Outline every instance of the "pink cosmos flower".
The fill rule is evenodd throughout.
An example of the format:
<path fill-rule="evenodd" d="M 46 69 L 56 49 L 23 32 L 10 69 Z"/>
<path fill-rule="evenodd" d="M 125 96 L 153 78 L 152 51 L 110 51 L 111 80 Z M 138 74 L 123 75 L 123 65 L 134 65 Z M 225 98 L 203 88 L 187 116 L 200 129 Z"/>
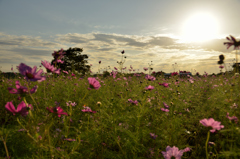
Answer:
<path fill-rule="evenodd" d="M 51 63 L 50 63 L 45 60 L 43 61 L 41 61 L 41 63 L 45 68 L 53 73 L 60 74 L 60 70 L 62 69 L 58 68 L 60 69 L 55 68 L 52 64 L 51 66 Z"/>
<path fill-rule="evenodd" d="M 208 118 L 210 119 L 204 119 L 200 120 L 200 122 L 203 126 L 208 127 L 212 127 L 213 129 L 209 131 L 213 133 L 217 130 L 221 130 L 220 129 L 224 128 L 224 125 L 219 125 L 222 123 L 217 121 L 216 121 L 212 118 Z"/>
<path fill-rule="evenodd" d="M 146 75 L 145 78 L 146 79 L 150 81 L 153 81 L 157 79 L 153 76 L 147 75 Z"/>
<path fill-rule="evenodd" d="M 74 76 L 76 75 L 72 73 L 71 77 L 72 76 Z"/>
<path fill-rule="evenodd" d="M 36 73 L 37 68 L 35 65 L 34 68 L 32 68 L 28 66 L 23 63 L 21 63 L 18 67 L 19 72 L 23 75 L 24 75 L 26 79 L 32 81 L 36 81 L 40 82 L 46 80 L 46 77 L 45 76 L 41 76 L 41 75 L 43 72 L 43 70 L 41 69 L 37 72 Z"/>
<path fill-rule="evenodd" d="M 113 71 L 109 74 L 113 76 L 113 78 L 116 78 L 116 76 L 118 72 L 117 71 L 115 72 Z"/>
<path fill-rule="evenodd" d="M 59 59 L 53 62 L 55 65 L 55 63 L 59 63 L 63 64 L 65 62 Z"/>
<path fill-rule="evenodd" d="M 237 47 L 239 50 L 240 45 L 240 41 L 237 41 L 234 37 L 230 35 L 230 38 L 228 37 L 225 38 L 231 42 L 224 42 L 224 45 L 227 45 L 227 49 L 228 49 L 233 45 L 235 50 Z"/>
<path fill-rule="evenodd" d="M 222 69 L 225 67 L 221 65 L 221 66 L 218 67 Z"/>
<path fill-rule="evenodd" d="M 61 116 L 62 115 L 67 115 L 68 117 L 68 115 L 65 111 L 64 113 L 63 109 L 59 106 L 55 107 L 52 108 L 52 107 L 47 108 L 49 107 L 45 108 L 50 112 L 53 113 L 58 114 L 59 119 Z"/>
<path fill-rule="evenodd" d="M 167 83 L 161 83 L 163 84 L 159 83 L 159 85 L 163 85 L 165 87 L 169 87 L 169 84 Z"/>
<path fill-rule="evenodd" d="M 230 120 L 236 121 L 235 122 L 236 124 L 238 122 L 238 118 L 235 116 L 230 117 L 228 112 L 227 111 L 227 116 L 226 117 Z"/>
<path fill-rule="evenodd" d="M 191 79 L 189 79 L 190 84 L 191 83 L 193 83 L 195 82 Z"/>
<path fill-rule="evenodd" d="M 23 101 L 18 105 L 17 110 L 15 108 L 12 102 L 7 102 L 7 105 L 6 103 L 5 108 L 9 111 L 13 113 L 13 115 L 17 114 L 18 113 L 22 115 L 22 116 L 26 116 L 28 113 L 29 109 L 33 109 L 32 105 L 31 104 L 27 105 L 26 105 L 24 101 Z"/>
<path fill-rule="evenodd" d="M 149 69 L 146 67 L 142 68 L 146 71 Z"/>
<path fill-rule="evenodd" d="M 177 147 L 173 146 L 172 149 L 169 145 L 168 147 L 167 145 L 166 152 L 162 151 L 162 153 L 165 159 L 172 159 L 170 158 L 175 157 L 175 159 L 181 159 L 181 155 L 182 156 L 184 151 L 183 150 L 179 150 Z"/>
<path fill-rule="evenodd" d="M 154 88 L 155 87 L 150 85 L 144 88 L 148 90 L 153 90 Z"/>
<path fill-rule="evenodd" d="M 169 110 L 167 109 L 161 108 L 161 110 L 165 112 L 169 112 Z"/>
<path fill-rule="evenodd" d="M 64 73 L 68 74 L 68 72 L 63 70 Z"/>
<path fill-rule="evenodd" d="M 171 73 L 171 77 L 172 76 L 178 75 L 178 72 L 175 72 Z"/>
<path fill-rule="evenodd" d="M 100 85 L 99 81 L 98 81 L 94 78 L 90 77 L 89 76 L 88 81 L 90 85 L 90 88 L 89 89 L 93 88 L 97 90 L 98 89 L 102 86 Z"/>
<path fill-rule="evenodd" d="M 137 100 L 133 101 L 132 99 L 128 99 L 128 103 L 129 102 L 133 104 L 138 105 L 138 101 Z"/>
<path fill-rule="evenodd" d="M 14 82 L 16 83 L 16 88 L 18 89 L 10 88 L 11 87 L 8 88 L 9 92 L 9 93 L 14 94 L 21 94 L 28 93 L 28 91 L 27 87 L 21 86 L 19 82 L 19 81 Z M 30 91 L 31 94 L 35 93 L 37 90 L 38 86 L 36 84 Z"/>
<path fill-rule="evenodd" d="M 165 108 L 168 109 L 169 109 L 169 107 L 164 101 L 163 103 Z"/>
<path fill-rule="evenodd" d="M 54 50 L 54 54 L 53 52 L 52 55 L 55 59 L 59 59 L 63 58 L 64 54 L 65 54 L 67 53 L 63 52 L 63 47 L 59 52 L 55 51 Z"/>
<path fill-rule="evenodd" d="M 83 112 L 87 112 L 96 113 L 96 111 L 92 111 L 90 107 L 82 106 L 85 108 L 81 111 Z"/>
<path fill-rule="evenodd" d="M 192 150 L 188 147 L 186 147 L 183 151 L 183 152 L 187 152 Z"/>

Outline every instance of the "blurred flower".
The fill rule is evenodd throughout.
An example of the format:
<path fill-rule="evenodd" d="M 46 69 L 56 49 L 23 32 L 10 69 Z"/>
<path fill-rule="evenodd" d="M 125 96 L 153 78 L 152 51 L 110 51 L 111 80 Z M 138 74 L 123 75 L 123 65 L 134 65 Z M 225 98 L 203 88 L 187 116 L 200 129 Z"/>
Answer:
<path fill-rule="evenodd" d="M 68 74 L 68 72 L 63 70 L 64 73 Z"/>
<path fill-rule="evenodd" d="M 41 69 L 37 72 L 36 73 L 37 68 L 35 65 L 34 68 L 32 68 L 28 66 L 23 63 L 21 63 L 18 67 L 19 72 L 24 76 L 25 76 L 27 80 L 33 81 L 37 81 L 40 82 L 46 80 L 46 77 L 45 76 L 41 76 L 41 75 L 43 72 L 43 70 Z"/>
<path fill-rule="evenodd" d="M 208 127 L 212 127 L 213 129 L 209 131 L 213 133 L 217 130 L 221 130 L 220 129 L 224 128 L 224 125 L 219 125 L 222 123 L 217 121 L 216 121 L 212 118 L 208 118 L 210 119 L 204 119 L 200 120 L 200 122 L 203 126 Z"/>
<path fill-rule="evenodd" d="M 215 145 L 215 143 L 213 142 L 208 142 L 209 145 Z"/>
<path fill-rule="evenodd" d="M 163 84 L 159 83 L 159 85 L 163 85 L 165 87 L 169 87 L 169 84 L 167 83 L 161 83 Z"/>
<path fill-rule="evenodd" d="M 168 109 L 169 109 L 169 107 L 164 101 L 163 103 L 165 108 Z"/>
<path fill-rule="evenodd" d="M 235 103 L 231 106 L 230 107 L 231 109 L 235 108 L 235 109 L 239 106 Z"/>
<path fill-rule="evenodd" d="M 76 139 L 66 138 L 64 140 L 72 142 L 72 141 L 76 141 Z"/>
<path fill-rule="evenodd" d="M 63 47 L 61 50 L 57 52 L 58 51 L 54 51 L 54 53 L 52 53 L 52 55 L 55 59 L 59 59 L 63 58 L 64 54 L 65 54 L 67 53 L 63 52 Z"/>
<path fill-rule="evenodd" d="M 58 117 L 61 117 L 61 115 L 67 115 L 68 117 L 68 115 L 65 111 L 64 113 L 63 109 L 59 106 L 55 107 L 52 108 L 52 107 L 47 108 L 49 107 L 46 108 L 49 112 L 54 113 L 58 115 Z"/>
<path fill-rule="evenodd" d="M 146 71 L 149 69 L 146 67 L 142 68 Z"/>
<path fill-rule="evenodd" d="M 96 90 L 100 88 L 101 86 L 99 82 L 100 81 L 98 81 L 94 78 L 90 77 L 89 76 L 88 81 L 90 85 L 90 88 L 88 89 L 94 88 L 92 89 L 96 89 Z"/>
<path fill-rule="evenodd" d="M 226 117 L 230 120 L 236 121 L 235 122 L 236 124 L 238 122 L 238 118 L 235 116 L 230 117 L 228 112 L 227 111 L 227 116 Z"/>
<path fill-rule="evenodd" d="M 6 103 L 5 108 L 9 111 L 13 113 L 13 115 L 17 114 L 18 113 L 22 115 L 22 116 L 26 116 L 28 113 L 29 109 L 33 109 L 32 105 L 31 104 L 27 105 L 26 105 L 24 101 L 23 101 L 18 105 L 17 110 L 15 108 L 12 102 L 7 102 L 7 105 Z"/>
<path fill-rule="evenodd" d="M 19 94 L 28 93 L 28 88 L 20 85 L 19 81 L 17 81 L 15 82 L 16 86 L 17 89 L 12 88 L 8 87 L 9 93 L 14 94 Z M 30 91 L 31 94 L 35 93 L 37 90 L 38 86 L 36 84 Z"/>
<path fill-rule="evenodd" d="M 191 83 L 193 83 L 195 82 L 191 79 L 189 79 L 190 84 Z"/>
<path fill-rule="evenodd" d="M 133 101 L 132 99 L 128 99 L 128 103 L 129 101 L 130 103 L 138 105 L 138 101 L 137 100 Z"/>
<path fill-rule="evenodd" d="M 85 108 L 81 111 L 83 112 L 87 112 L 96 113 L 96 111 L 92 111 L 90 107 L 82 106 Z"/>
<path fill-rule="evenodd" d="M 18 132 L 27 131 L 24 129 L 19 129 Z"/>
<path fill-rule="evenodd" d="M 192 150 L 188 147 L 186 147 L 183 151 L 183 152 L 187 152 Z"/>
<path fill-rule="evenodd" d="M 181 155 L 182 156 L 184 151 L 183 150 L 179 150 L 177 147 L 173 146 L 172 149 L 169 145 L 168 147 L 167 145 L 166 152 L 162 151 L 162 153 L 165 159 L 172 159 L 170 158 L 175 157 L 177 159 L 181 159 Z"/>
<path fill-rule="evenodd" d="M 120 53 L 124 54 L 125 53 L 124 50 Z"/>
<path fill-rule="evenodd" d="M 235 50 L 237 47 L 239 50 L 240 45 L 240 41 L 237 41 L 234 37 L 230 35 L 230 38 L 228 37 L 225 38 L 231 42 L 224 42 L 224 45 L 227 45 L 227 49 L 228 49 L 233 45 Z"/>
<path fill-rule="evenodd" d="M 71 106 L 76 106 L 77 104 L 75 102 L 69 101 L 70 102 L 66 102 L 67 107 L 68 106 L 73 105 Z"/>
<path fill-rule="evenodd" d="M 147 75 L 146 75 L 145 78 L 146 79 L 150 81 L 153 81 L 157 79 L 153 76 Z"/>
<path fill-rule="evenodd" d="M 153 139 L 157 139 L 155 138 L 159 136 L 154 134 L 155 133 L 150 133 L 150 137 Z"/>
<path fill-rule="evenodd" d="M 59 59 L 53 62 L 55 65 L 55 63 L 59 63 L 63 64 L 65 62 Z"/>
<path fill-rule="evenodd" d="M 153 90 L 154 88 L 155 87 L 150 85 L 144 88 L 148 90 Z"/>
<path fill-rule="evenodd" d="M 74 76 L 76 75 L 72 73 L 71 77 L 72 76 Z"/>
<path fill-rule="evenodd" d="M 99 61 L 99 64 L 101 64 L 101 61 Z"/>
<path fill-rule="evenodd" d="M 178 75 L 178 72 L 175 72 L 171 73 L 171 76 L 175 76 Z"/>
<path fill-rule="evenodd" d="M 161 108 L 161 110 L 165 112 L 169 112 L 169 110 L 167 109 Z"/>
<path fill-rule="evenodd" d="M 60 74 L 60 70 L 62 69 L 58 68 L 60 69 L 55 68 L 52 64 L 51 66 L 51 63 L 50 63 L 45 60 L 46 61 L 41 61 L 41 63 L 45 68 L 53 73 Z"/>
<path fill-rule="evenodd" d="M 218 67 L 222 69 L 225 67 L 221 65 Z"/>

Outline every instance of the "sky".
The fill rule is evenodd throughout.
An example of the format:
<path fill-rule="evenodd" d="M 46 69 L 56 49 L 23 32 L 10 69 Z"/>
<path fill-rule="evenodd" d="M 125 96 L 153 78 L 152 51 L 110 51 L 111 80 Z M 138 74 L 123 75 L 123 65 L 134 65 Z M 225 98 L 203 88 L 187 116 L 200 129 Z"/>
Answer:
<path fill-rule="evenodd" d="M 229 41 L 225 38 L 230 35 L 234 36 L 238 41 L 240 37 L 240 23 L 239 19 L 240 9 L 240 0 L 133 0 L 45 0 L 0 0 L 0 70 L 4 72 L 11 72 L 11 67 L 13 67 L 13 71 L 17 72 L 16 67 L 21 63 L 31 66 L 39 66 L 44 59 L 49 62 L 53 59 L 52 53 L 62 48 L 66 50 L 71 47 L 83 48 L 82 54 L 88 54 L 88 64 L 92 64 L 91 70 L 95 73 L 100 68 L 101 71 L 110 66 L 109 72 L 115 67 L 119 68 L 117 61 L 121 61 L 122 57 L 121 51 L 125 51 L 124 55 L 126 58 L 123 67 L 130 68 L 130 64 L 138 72 L 144 72 L 143 67 L 152 67 L 154 71 L 163 71 L 168 73 L 181 70 L 191 71 L 193 74 L 198 72 L 202 75 L 205 71 L 208 73 L 220 73 L 218 62 L 220 53 L 225 56 L 225 62 L 227 70 L 232 70 L 231 65 L 235 62 L 236 52 L 232 47 L 228 49 L 223 43 Z M 99 61 L 102 61 L 99 67 Z"/>

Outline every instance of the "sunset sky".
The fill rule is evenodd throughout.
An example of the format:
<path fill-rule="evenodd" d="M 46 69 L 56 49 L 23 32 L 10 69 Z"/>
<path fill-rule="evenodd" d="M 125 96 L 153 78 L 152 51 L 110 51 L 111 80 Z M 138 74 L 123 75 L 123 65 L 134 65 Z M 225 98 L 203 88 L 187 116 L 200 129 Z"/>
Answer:
<path fill-rule="evenodd" d="M 222 43 L 227 42 L 226 37 L 230 35 L 234 36 L 238 41 L 240 38 L 240 0 L 129 0 L 40 0 L 36 1 L 32 0 L 0 0 L 0 69 L 4 72 L 11 72 L 12 64 L 15 72 L 17 72 L 16 68 L 20 63 L 24 63 L 32 67 L 41 65 L 41 61 L 46 60 L 50 62 L 53 58 L 51 54 L 56 50 L 78 47 L 83 49 L 83 54 L 89 55 L 88 63 L 93 65 L 91 69 L 94 73 L 98 71 L 98 61 L 102 61 L 100 68 L 104 68 L 108 66 L 114 67 L 118 67 L 117 61 L 120 61 L 122 56 L 121 51 L 125 50 L 126 61 L 123 65 L 128 69 L 132 66 L 136 71 L 143 72 L 143 67 L 148 67 L 152 60 L 153 71 L 163 71 L 168 73 L 174 71 L 173 64 L 178 63 L 175 66 L 175 71 L 184 70 L 193 72 L 195 75 L 195 70 L 201 74 L 205 71 L 209 73 L 216 73 L 221 72 L 217 63 L 219 54 L 225 54 L 225 61 L 228 71 L 235 57 L 235 51 L 232 46 L 229 50 Z"/>

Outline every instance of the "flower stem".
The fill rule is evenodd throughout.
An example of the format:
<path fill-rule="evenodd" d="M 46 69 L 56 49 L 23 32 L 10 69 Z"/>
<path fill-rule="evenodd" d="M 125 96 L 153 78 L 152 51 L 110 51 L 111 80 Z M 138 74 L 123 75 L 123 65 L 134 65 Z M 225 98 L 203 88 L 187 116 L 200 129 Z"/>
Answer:
<path fill-rule="evenodd" d="M 4 145 L 7 156 L 7 158 L 11 158 L 9 156 L 9 153 L 7 147 L 6 142 L 3 138 L 2 136 L 2 138 Z"/>
<path fill-rule="evenodd" d="M 82 102 L 83 100 L 89 92 L 88 90 L 87 92 L 82 99 Z"/>
<path fill-rule="evenodd" d="M 208 146 L 207 148 L 210 136 L 210 131 L 208 131 L 207 138 L 205 145 L 206 157 L 208 159 Z"/>
<path fill-rule="evenodd" d="M 30 91 L 29 84 L 27 84 L 28 92 L 31 98 L 34 102 L 37 107 L 37 110 L 39 110 L 38 106 L 35 100 L 31 94 Z M 25 102 L 27 105 L 26 101 Z"/>

